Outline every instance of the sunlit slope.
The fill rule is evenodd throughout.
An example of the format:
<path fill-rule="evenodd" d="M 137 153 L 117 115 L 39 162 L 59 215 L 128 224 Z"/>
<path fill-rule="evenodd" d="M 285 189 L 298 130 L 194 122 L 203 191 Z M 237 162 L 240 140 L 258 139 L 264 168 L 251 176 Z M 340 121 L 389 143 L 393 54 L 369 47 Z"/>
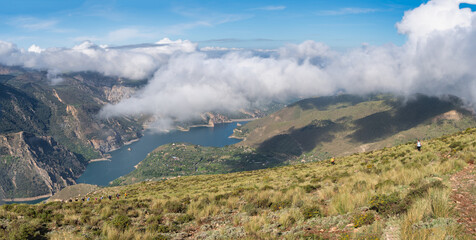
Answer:
<path fill-rule="evenodd" d="M 451 133 L 469 127 L 476 126 L 476 122 L 473 115 L 462 107 L 460 100 L 453 98 L 442 99 L 417 95 L 409 99 L 402 99 L 387 95 L 380 95 L 363 97 L 348 95 L 314 98 L 300 101 L 264 118 L 249 123 L 236 130 L 234 136 L 244 138 L 245 140 L 237 145 L 253 147 L 263 152 L 269 151 L 274 152 L 290 153 L 298 156 L 304 153 L 312 152 L 329 153 L 322 156 L 343 156 L 348 154 L 390 146 L 410 140 L 429 138 Z"/>
<path fill-rule="evenodd" d="M 154 182 L 144 182 L 127 186 L 103 188 L 89 194 L 91 201 L 64 203 L 59 202 L 35 205 L 9 205 L 0 207 L 0 238 L 10 239 L 14 236 L 30 237 L 36 234 L 58 239 L 64 238 L 115 239 L 172 239 L 176 238 L 203 239 L 217 237 L 227 239 L 361 239 L 393 237 L 404 239 L 425 239 L 437 237 L 441 239 L 471 239 L 464 226 L 457 222 L 458 214 L 451 199 L 452 189 L 450 176 L 473 163 L 476 156 L 476 129 L 469 129 L 463 132 L 423 142 L 422 152 L 417 151 L 413 142 L 385 149 L 337 158 L 335 166 L 323 161 L 254 171 L 217 175 L 189 176 Z M 466 178 L 475 180 L 475 174 L 473 170 Z M 112 195 L 112 199 L 95 200 Z M 116 194 L 120 194 L 120 199 L 114 199 Z"/>

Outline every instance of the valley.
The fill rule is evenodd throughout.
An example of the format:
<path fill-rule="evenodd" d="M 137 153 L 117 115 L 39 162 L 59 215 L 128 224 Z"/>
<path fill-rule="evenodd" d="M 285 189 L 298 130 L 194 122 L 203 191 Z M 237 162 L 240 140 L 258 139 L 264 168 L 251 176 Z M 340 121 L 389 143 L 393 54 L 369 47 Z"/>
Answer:
<path fill-rule="evenodd" d="M 461 239 L 471 239 L 475 236 L 459 223 L 459 214 L 452 201 L 453 176 L 463 176 L 472 180 L 473 184 L 469 187 L 474 190 L 475 174 L 465 170 L 474 165 L 476 129 L 472 128 L 464 131 L 434 139 L 424 140 L 422 151 L 417 151 L 413 142 L 383 149 L 336 158 L 335 165 L 323 161 L 251 171 L 225 174 L 177 177 L 161 181 L 149 181 L 124 186 L 100 188 L 81 196 L 90 200 L 57 201 L 34 205 L 5 205 L 0 207 L 0 236 L 40 236 L 55 239 L 69 238 L 172 239 L 206 239 L 210 237 L 239 239 L 360 239 L 392 237 L 402 239 L 450 238 Z M 63 195 L 63 200 L 67 200 L 71 196 Z M 114 196 L 110 201 L 106 196 Z"/>

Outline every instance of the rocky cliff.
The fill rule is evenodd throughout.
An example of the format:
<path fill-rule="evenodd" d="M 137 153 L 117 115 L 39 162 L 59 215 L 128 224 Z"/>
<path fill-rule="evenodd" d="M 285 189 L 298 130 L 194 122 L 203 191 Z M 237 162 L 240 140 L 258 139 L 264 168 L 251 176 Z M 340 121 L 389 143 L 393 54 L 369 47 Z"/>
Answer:
<path fill-rule="evenodd" d="M 52 137 L 39 137 L 30 133 L 22 132 L 0 135 L 0 195 L 3 195 L 5 199 L 34 197 L 38 196 L 51 195 L 64 187 L 75 183 L 75 180 L 85 169 L 86 162 L 55 141 Z"/>
<path fill-rule="evenodd" d="M 93 73 L 77 73 L 65 74 L 58 76 L 63 80 L 53 85 L 48 79 L 46 72 L 25 69 L 0 66 L 0 199 L 19 198 L 26 198 L 50 195 L 64 187 L 75 183 L 75 179 L 81 175 L 84 170 L 88 160 L 103 157 L 103 154 L 120 147 L 126 142 L 140 137 L 143 129 L 143 119 L 120 117 L 107 119 L 103 119 L 97 116 L 102 106 L 119 101 L 124 97 L 128 97 L 142 84 L 116 78 L 108 77 Z"/>

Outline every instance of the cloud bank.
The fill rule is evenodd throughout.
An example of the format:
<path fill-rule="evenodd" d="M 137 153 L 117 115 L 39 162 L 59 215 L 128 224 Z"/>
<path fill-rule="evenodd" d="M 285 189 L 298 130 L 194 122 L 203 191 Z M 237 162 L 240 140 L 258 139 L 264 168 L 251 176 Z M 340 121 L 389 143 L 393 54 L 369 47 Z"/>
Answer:
<path fill-rule="evenodd" d="M 340 92 L 355 94 L 365 94 L 375 92 L 389 92 L 406 95 L 420 93 L 436 96 L 450 94 L 458 96 L 471 105 L 476 104 L 476 26 L 476 14 L 469 9 L 459 9 L 461 1 L 447 0 L 433 0 L 405 13 L 402 19 L 396 26 L 399 32 L 408 36 L 405 45 L 365 46 L 343 53 L 334 51 L 324 44 L 312 41 L 287 45 L 273 51 L 268 51 L 215 48 L 197 48 L 197 44 L 188 41 L 164 39 L 154 44 L 146 44 L 115 48 L 100 46 L 87 42 L 69 49 L 42 49 L 34 45 L 27 51 L 17 48 L 14 44 L 0 41 L 0 63 L 49 70 L 54 74 L 72 71 L 96 71 L 106 75 L 140 79 L 149 78 L 149 83 L 135 95 L 114 105 L 106 105 L 101 112 L 102 117 L 125 115 L 152 114 L 157 118 L 159 125 L 196 118 L 205 111 L 233 111 L 251 105 L 302 97 L 330 95 Z M 476 3 L 476 0 L 469 0 L 465 3 Z"/>

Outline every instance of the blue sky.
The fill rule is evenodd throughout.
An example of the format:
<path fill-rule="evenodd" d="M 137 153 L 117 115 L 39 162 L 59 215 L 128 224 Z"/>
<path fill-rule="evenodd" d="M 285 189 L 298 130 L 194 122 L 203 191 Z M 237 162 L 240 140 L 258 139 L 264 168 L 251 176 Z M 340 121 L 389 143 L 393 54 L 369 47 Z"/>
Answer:
<path fill-rule="evenodd" d="M 209 0 L 181 1 L 143 0 L 92 1 L 86 0 L 42 0 L 0 0 L 0 40 L 12 42 L 23 48 L 36 44 L 43 48 L 54 47 L 70 47 L 88 39 L 97 44 L 120 45 L 155 42 L 166 37 L 173 39 L 185 39 L 198 42 L 200 46 L 210 46 L 252 48 L 275 48 L 288 43 L 298 43 L 308 40 L 323 42 L 334 48 L 351 48 L 366 43 L 374 45 L 380 45 L 388 43 L 403 44 L 405 37 L 397 33 L 395 23 L 400 21 L 405 11 L 416 7 L 427 1 L 411 0 L 356 0 L 272 1 L 241 0 L 237 1 Z"/>

